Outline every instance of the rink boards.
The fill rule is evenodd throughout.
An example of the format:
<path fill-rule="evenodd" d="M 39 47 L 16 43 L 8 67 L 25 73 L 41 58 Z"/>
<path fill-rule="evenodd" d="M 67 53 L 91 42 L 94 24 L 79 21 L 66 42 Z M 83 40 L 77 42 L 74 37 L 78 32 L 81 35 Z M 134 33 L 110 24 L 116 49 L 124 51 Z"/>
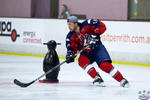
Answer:
<path fill-rule="evenodd" d="M 65 56 L 66 52 L 65 44 L 65 40 L 66 36 L 69 31 L 67 27 L 66 20 L 52 19 L 40 19 L 20 18 L 0 18 L 0 53 L 3 54 L 3 53 L 8 54 L 13 54 L 15 51 L 15 54 L 19 53 L 23 55 L 28 55 L 32 54 L 31 56 L 33 55 L 42 56 L 47 52 L 47 48 L 43 44 L 43 43 L 53 39 L 54 40 L 61 43 L 62 45 L 57 47 L 57 51 L 59 56 Z M 102 21 L 106 24 L 107 28 L 107 31 L 101 36 L 101 40 L 108 50 L 113 60 L 118 61 L 131 62 L 146 63 L 150 63 L 150 57 L 149 59 L 150 53 L 150 34 L 149 36 L 150 31 L 149 30 L 150 22 L 140 22 L 118 21 Z"/>

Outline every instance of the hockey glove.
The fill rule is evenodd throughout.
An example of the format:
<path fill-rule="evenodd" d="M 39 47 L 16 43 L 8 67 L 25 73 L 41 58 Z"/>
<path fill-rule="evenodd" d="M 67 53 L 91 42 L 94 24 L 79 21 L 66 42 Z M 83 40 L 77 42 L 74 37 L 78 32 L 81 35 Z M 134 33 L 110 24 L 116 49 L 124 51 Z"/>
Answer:
<path fill-rule="evenodd" d="M 89 43 L 91 49 L 97 49 L 95 48 L 99 47 L 100 43 L 100 39 L 99 35 L 91 35 L 91 39 Z"/>
<path fill-rule="evenodd" d="M 74 58 L 73 55 L 75 55 L 71 52 L 67 52 L 66 59 L 67 60 L 66 63 L 68 63 L 68 64 L 72 62 L 74 62 Z"/>

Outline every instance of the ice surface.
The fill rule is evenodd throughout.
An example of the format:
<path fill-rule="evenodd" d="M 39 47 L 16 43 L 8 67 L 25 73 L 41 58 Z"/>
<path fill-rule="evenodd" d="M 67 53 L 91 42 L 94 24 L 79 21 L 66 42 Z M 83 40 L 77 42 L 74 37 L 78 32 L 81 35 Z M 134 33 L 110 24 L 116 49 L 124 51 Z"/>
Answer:
<path fill-rule="evenodd" d="M 97 87 L 92 85 L 92 79 L 78 66 L 77 62 L 70 64 L 65 64 L 61 66 L 61 68 L 59 76 L 60 83 L 58 84 L 47 84 L 39 83 L 37 82 L 26 88 L 22 88 L 17 86 L 13 84 L 13 80 L 16 78 L 21 81 L 24 82 L 29 82 L 43 74 L 42 67 L 43 58 L 25 57 L 20 56 L 16 56 L 0 55 L 0 100 L 138 100 L 139 95 L 139 91 L 144 91 L 142 90 L 150 91 L 150 68 L 142 67 L 131 66 L 119 65 L 114 65 L 123 75 L 123 76 L 129 80 L 130 84 L 130 88 L 124 88 L 120 87 L 120 84 L 113 79 L 107 74 L 103 72 L 96 67 L 103 79 L 104 79 L 106 87 Z M 96 66 L 96 63 L 92 65 Z"/>

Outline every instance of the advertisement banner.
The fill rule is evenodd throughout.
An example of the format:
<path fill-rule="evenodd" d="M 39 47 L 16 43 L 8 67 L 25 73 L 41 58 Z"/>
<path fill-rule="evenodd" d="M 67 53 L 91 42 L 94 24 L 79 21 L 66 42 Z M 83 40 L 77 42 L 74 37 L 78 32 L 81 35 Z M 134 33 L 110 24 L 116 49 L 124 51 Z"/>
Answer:
<path fill-rule="evenodd" d="M 43 39 L 44 35 L 43 30 L 43 21 L 41 20 L 30 19 L 8 18 L 0 18 L 0 40 L 2 44 L 13 44 L 30 45 L 35 45 L 42 44 Z"/>
<path fill-rule="evenodd" d="M 57 48 L 58 55 L 61 56 L 65 56 L 66 54 L 66 49 L 65 45 L 66 37 L 69 31 L 68 28 L 66 20 L 54 19 L 40 19 L 20 18 L 0 18 L 0 51 L 7 52 L 15 52 L 37 54 L 45 54 L 47 50 L 46 46 L 41 44 L 49 41 L 50 40 L 54 40 L 59 43 L 62 43 Z M 105 46 L 113 59 L 118 60 L 128 61 L 135 62 L 150 62 L 149 58 L 150 54 L 150 29 L 149 31 L 150 22 L 141 22 L 121 21 L 103 21 L 107 28 L 106 32 L 101 35 L 101 40 L 102 42 Z M 128 59 L 126 55 L 130 56 Z"/>
<path fill-rule="evenodd" d="M 150 32 L 149 28 L 150 24 L 149 22 L 128 22 L 112 21 L 104 21 L 107 27 L 107 31 L 102 35 L 101 34 L 101 39 L 107 48 L 111 51 L 120 52 L 143 53 L 149 53 L 150 55 Z"/>

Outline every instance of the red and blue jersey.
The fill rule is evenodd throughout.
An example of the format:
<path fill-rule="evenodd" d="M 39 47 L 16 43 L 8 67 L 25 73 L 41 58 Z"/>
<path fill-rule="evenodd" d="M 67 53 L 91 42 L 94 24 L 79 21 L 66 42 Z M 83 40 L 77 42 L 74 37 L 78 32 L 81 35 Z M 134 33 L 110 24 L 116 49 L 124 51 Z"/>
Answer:
<path fill-rule="evenodd" d="M 91 35 L 95 35 L 98 36 L 98 37 L 100 41 L 100 35 L 104 33 L 106 29 L 106 27 L 104 23 L 98 19 L 88 19 L 90 20 L 85 20 L 85 21 L 79 24 L 80 28 L 80 33 L 73 32 L 69 32 L 66 38 L 66 47 L 68 52 L 73 52 L 74 54 L 79 50 L 81 50 L 87 43 L 88 45 L 89 40 Z M 88 50 L 86 51 L 90 51 L 92 50 Z"/>

